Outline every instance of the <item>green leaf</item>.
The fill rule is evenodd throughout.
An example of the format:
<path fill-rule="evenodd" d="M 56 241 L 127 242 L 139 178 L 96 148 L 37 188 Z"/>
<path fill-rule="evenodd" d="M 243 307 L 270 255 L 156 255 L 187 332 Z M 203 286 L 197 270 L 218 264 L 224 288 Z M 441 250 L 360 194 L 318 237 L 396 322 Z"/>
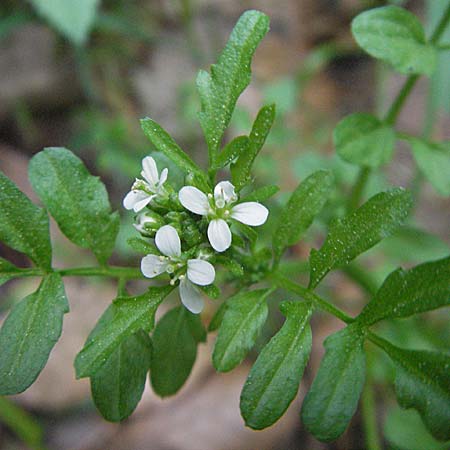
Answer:
<path fill-rule="evenodd" d="M 12 248 L 26 254 L 40 267 L 48 270 L 51 266 L 51 260 L 52 252 L 49 233 L 49 222 L 47 213 L 43 209 L 36 206 L 0 171 L 0 202 L 1 206 L 0 223 L 0 240 Z"/>
<path fill-rule="evenodd" d="M 411 195 L 402 188 L 395 188 L 388 191 L 377 194 L 371 198 L 358 209 L 347 216 L 331 223 L 326 240 L 319 251 L 312 249 L 310 257 L 310 287 L 315 288 L 326 274 L 331 270 L 347 264 L 352 260 L 375 245 L 384 238 L 394 233 L 407 217 L 412 203 Z"/>
<path fill-rule="evenodd" d="M 396 366 L 395 390 L 398 402 L 402 408 L 415 408 L 420 414 L 425 424 L 434 437 L 440 440 L 450 440 L 450 434 L 450 380 L 450 356 L 443 353 L 401 349 L 383 340 L 382 347 L 392 359 Z"/>
<path fill-rule="evenodd" d="M 77 45 L 83 45 L 86 41 L 90 30 L 93 26 L 100 3 L 100 0 L 78 0 L 75 2 L 64 0 L 30 0 L 38 14 L 46 20 L 73 43 Z"/>
<path fill-rule="evenodd" d="M 156 247 L 155 245 L 150 242 L 149 242 L 144 239 L 136 237 L 132 237 L 128 239 L 127 238 L 127 243 L 132 249 L 138 253 L 146 255 L 151 254 L 155 254 L 159 255 L 160 253 Z"/>
<path fill-rule="evenodd" d="M 365 379 L 365 355 L 363 347 L 364 337 L 360 328 L 351 325 L 330 336 L 323 342 L 326 352 L 312 385 L 303 402 L 301 415 L 303 423 L 309 432 L 315 436 L 318 440 L 328 442 L 336 439 L 344 432 L 356 410 Z"/>
<path fill-rule="evenodd" d="M 415 138 L 409 138 L 413 154 L 417 165 L 438 193 L 444 196 L 450 196 L 450 141 L 438 143 L 429 142 Z"/>
<path fill-rule="evenodd" d="M 267 318 L 268 310 L 266 298 L 270 291 L 266 289 L 241 292 L 227 300 L 227 307 L 218 333 L 213 352 L 213 364 L 217 371 L 226 372 L 231 370 L 241 363 L 248 352 L 253 346 L 258 335 Z"/>
<path fill-rule="evenodd" d="M 372 168 L 377 168 L 391 160 L 394 148 L 396 137 L 395 130 L 372 115 L 363 113 L 356 113 L 348 116 L 339 122 L 334 131 L 333 135 L 333 139 L 336 150 L 340 157 L 349 162 L 357 165 Z"/>
<path fill-rule="evenodd" d="M 227 144 L 218 155 L 213 166 L 210 168 L 215 169 L 219 169 L 224 167 L 233 162 L 238 158 L 240 154 L 247 151 L 249 144 L 249 138 L 246 136 L 238 136 Z"/>
<path fill-rule="evenodd" d="M 419 265 L 409 270 L 397 269 L 388 276 L 372 300 L 365 307 L 359 316 L 358 321 L 365 326 L 369 326 L 385 318 L 401 318 L 442 307 L 450 304 L 450 257 Z"/>
<path fill-rule="evenodd" d="M 242 152 L 234 164 L 230 166 L 231 171 L 232 181 L 237 190 L 240 191 L 243 187 L 251 182 L 251 169 L 255 159 L 262 147 L 269 133 L 275 118 L 275 105 L 271 105 L 262 107 L 256 118 L 249 136 L 249 143 L 245 152 Z"/>
<path fill-rule="evenodd" d="M 75 362 L 76 374 L 77 378 L 89 377 L 94 376 L 121 342 L 127 337 L 135 333 L 141 329 L 149 333 L 154 325 L 154 318 L 156 310 L 160 304 L 173 288 L 172 286 L 165 286 L 163 287 L 150 287 L 147 292 L 139 296 L 133 297 L 121 297 L 116 299 L 109 309 L 107 309 L 94 330 L 95 334 L 91 335 L 88 339 L 84 347 L 77 356 Z"/>
<path fill-rule="evenodd" d="M 431 45 L 427 44 L 423 27 L 415 15 L 399 7 L 393 6 L 387 6 L 366 11 L 358 15 L 352 22 L 352 32 L 359 46 L 372 56 L 380 59 L 389 63 L 399 72 L 406 75 L 413 74 L 424 74 L 430 76 L 434 71 L 437 59 L 436 49 Z"/>
<path fill-rule="evenodd" d="M 201 110 L 199 114 L 199 119 L 205 135 L 210 157 L 210 162 L 214 163 L 224 133 L 229 123 L 238 98 L 251 81 L 251 60 L 257 46 L 269 29 L 269 18 L 261 12 L 251 10 L 244 13 L 240 18 L 233 30 L 226 46 L 220 56 L 217 64 L 211 66 L 211 74 L 203 70 L 197 75 L 197 87 L 201 101 Z"/>
<path fill-rule="evenodd" d="M 262 350 L 251 370 L 242 391 L 240 404 L 241 412 L 247 426 L 257 430 L 265 428 L 276 422 L 284 413 L 297 394 L 300 382 L 311 351 L 312 340 L 309 322 L 312 311 L 311 305 L 305 303 L 286 301 L 279 306 L 285 316 L 286 320 L 280 331 L 276 334 Z"/>
<path fill-rule="evenodd" d="M 193 315 L 182 306 L 171 310 L 163 316 L 156 326 L 153 336 L 154 349 L 150 373 L 152 386 L 156 394 L 162 397 L 173 395 L 183 386 L 190 374 L 197 355 L 197 342 L 200 340 L 197 331 L 192 332 L 192 320 L 191 325 L 188 316 Z"/>
<path fill-rule="evenodd" d="M 249 202 L 251 201 L 262 202 L 268 199 L 274 195 L 279 191 L 279 187 L 275 185 L 267 185 L 269 186 L 264 186 L 260 188 L 256 189 L 249 194 L 241 198 L 240 202 Z"/>
<path fill-rule="evenodd" d="M 450 442 L 445 443 L 437 441 L 432 436 L 425 427 L 418 413 L 414 409 L 404 410 L 396 406 L 390 410 L 387 415 L 384 424 L 384 434 L 386 439 L 391 445 L 392 450 L 449 450 Z"/>
<path fill-rule="evenodd" d="M 60 337 L 62 329 L 63 315 L 69 311 L 69 307 L 61 278 L 58 274 L 53 273 L 44 277 L 38 290 L 22 300 L 12 308 L 0 331 L 0 395 L 18 394 L 26 389 L 34 382 L 45 365 L 52 349 Z"/>
<path fill-rule="evenodd" d="M 19 273 L 20 273 L 20 269 L 8 261 L 0 257 L 0 286 L 7 281 L 13 278 Z"/>
<path fill-rule="evenodd" d="M 150 367 L 151 361 L 152 347 L 150 338 L 144 331 L 140 330 L 122 340 L 99 370 L 91 378 L 91 387 L 92 397 L 97 408 L 105 419 L 114 422 L 122 421 L 134 411 L 142 396 L 145 385 L 147 373 Z"/>
<path fill-rule="evenodd" d="M 167 132 L 158 124 L 150 118 L 141 119 L 141 126 L 144 133 L 153 144 L 157 150 L 161 152 L 166 156 L 183 171 L 191 172 L 202 184 L 203 190 L 209 190 L 208 186 L 208 182 L 205 174 L 188 155 L 184 152 Z"/>
<path fill-rule="evenodd" d="M 286 247 L 293 245 L 297 242 L 312 223 L 316 215 L 321 211 L 327 200 L 330 193 L 333 182 L 333 178 L 331 172 L 323 170 L 319 170 L 311 175 L 302 182 L 299 185 L 292 194 L 288 202 L 281 212 L 278 224 L 273 235 L 273 245 L 275 256 L 278 260 Z"/>
<path fill-rule="evenodd" d="M 105 263 L 112 252 L 119 227 L 119 216 L 116 212 L 111 214 L 111 210 L 106 189 L 98 177 L 91 176 L 81 160 L 70 151 L 64 148 L 48 148 L 33 156 L 29 166 L 29 178 L 34 189 L 58 224 L 61 230 L 72 242 L 81 247 L 91 249 L 101 264 Z"/>

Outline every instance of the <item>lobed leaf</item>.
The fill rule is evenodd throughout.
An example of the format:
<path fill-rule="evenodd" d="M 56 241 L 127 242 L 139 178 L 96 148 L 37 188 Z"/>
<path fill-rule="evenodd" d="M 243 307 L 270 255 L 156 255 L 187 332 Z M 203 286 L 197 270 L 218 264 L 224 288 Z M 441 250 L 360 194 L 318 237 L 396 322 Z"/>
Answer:
<path fill-rule="evenodd" d="M 212 356 L 213 364 L 217 371 L 226 372 L 231 370 L 241 363 L 247 353 L 253 346 L 258 335 L 267 318 L 268 310 L 266 298 L 270 291 L 266 289 L 240 292 L 228 300 L 226 310 L 219 329 Z"/>
<path fill-rule="evenodd" d="M 444 353 L 401 349 L 383 340 L 382 348 L 386 351 L 396 365 L 395 391 L 399 403 L 402 408 L 415 408 L 420 414 L 425 424 L 434 437 L 440 440 L 450 440 L 450 432 L 450 356 Z"/>
<path fill-rule="evenodd" d="M 380 240 L 396 231 L 406 218 L 411 207 L 412 202 L 411 195 L 402 188 L 395 188 L 388 191 L 379 193 L 371 198 L 359 208 L 347 216 L 331 223 L 327 238 L 319 251 L 312 249 L 310 257 L 310 287 L 315 288 L 326 274 L 331 270 L 347 264 L 359 255 L 377 244 Z"/>
<path fill-rule="evenodd" d="M 199 181 L 203 190 L 209 191 L 208 182 L 205 174 L 197 165 L 178 145 L 174 140 L 160 125 L 150 118 L 141 119 L 141 126 L 144 133 L 153 144 L 157 150 L 161 152 L 177 165 L 182 171 L 186 171 L 192 173 Z"/>
<path fill-rule="evenodd" d="M 70 151 L 64 148 L 47 148 L 35 155 L 31 160 L 29 167 L 29 177 L 33 188 L 58 224 L 61 230 L 72 242 L 81 247 L 91 249 L 100 263 L 104 264 L 111 255 L 119 228 L 119 216 L 116 212 L 112 214 L 106 189 L 100 180 L 89 173 L 81 160 Z"/>
<path fill-rule="evenodd" d="M 231 171 L 232 181 L 237 190 L 240 191 L 243 187 L 251 182 L 251 169 L 254 161 L 260 150 L 261 150 L 273 124 L 275 117 L 275 105 L 271 105 L 261 108 L 254 122 L 249 138 L 249 142 L 246 150 L 241 153 L 235 163 L 231 165 L 230 169 Z"/>
<path fill-rule="evenodd" d="M 50 270 L 52 253 L 49 231 L 49 222 L 47 213 L 41 208 L 35 205 L 0 171 L 0 202 L 1 206 L 0 223 L 0 240 L 12 248 L 28 255 L 38 267 Z"/>
<path fill-rule="evenodd" d="M 160 304 L 173 288 L 172 286 L 165 286 L 161 287 L 150 287 L 147 292 L 139 296 L 131 297 L 118 297 L 111 306 L 106 310 L 88 339 L 84 347 L 78 354 L 75 360 L 76 378 L 90 377 L 94 376 L 121 342 L 127 337 L 142 329 L 147 332 L 150 332 L 154 325 L 154 318 L 156 310 Z"/>
<path fill-rule="evenodd" d="M 156 394 L 162 397 L 173 395 L 183 386 L 190 374 L 197 355 L 197 342 L 202 341 L 205 336 L 197 332 L 201 329 L 198 326 L 199 317 L 189 319 L 189 315 L 194 316 L 181 305 L 171 310 L 164 315 L 158 323 L 153 334 L 154 350 L 152 357 L 151 370 L 150 374 L 152 386 Z"/>
<path fill-rule="evenodd" d="M 210 157 L 210 162 L 214 164 L 216 155 L 220 146 L 222 138 L 231 118 L 237 99 L 250 82 L 251 74 L 251 59 L 257 46 L 269 29 L 269 17 L 258 11 L 250 10 L 243 14 L 235 26 L 227 43 L 216 64 L 211 66 L 211 73 L 201 70 L 197 77 L 197 87 L 201 102 L 201 110 L 199 114 L 200 123 L 204 132 Z"/>
<path fill-rule="evenodd" d="M 450 141 L 438 143 L 429 142 L 412 137 L 407 140 L 410 142 L 415 160 L 419 168 L 438 193 L 444 196 L 450 196 Z"/>
<path fill-rule="evenodd" d="M 37 291 L 17 303 L 11 310 L 0 331 L 0 395 L 16 394 L 22 392 L 30 386 L 36 379 L 48 360 L 49 354 L 60 337 L 62 329 L 63 315 L 69 311 L 69 307 L 61 278 L 58 274 L 52 273 L 44 277 Z"/>
<path fill-rule="evenodd" d="M 333 136 L 334 145 L 339 156 L 343 159 L 353 164 L 374 169 L 390 161 L 393 153 L 396 136 L 394 129 L 391 126 L 387 125 L 372 115 L 363 113 L 356 113 L 348 116 L 339 122 L 334 131 Z"/>
<path fill-rule="evenodd" d="M 302 182 L 299 185 L 292 194 L 288 202 L 281 212 L 279 221 L 273 235 L 273 247 L 276 260 L 281 257 L 285 248 L 295 244 L 309 227 L 312 223 L 316 215 L 321 211 L 327 200 L 331 190 L 333 179 L 331 172 L 323 170 L 319 170 L 311 175 Z"/>
<path fill-rule="evenodd" d="M 38 14 L 48 21 L 54 27 L 72 42 L 77 45 L 81 45 L 85 44 L 96 17 L 98 9 L 100 4 L 100 0 L 80 0 L 74 2 L 63 0 L 30 0 Z"/>
<path fill-rule="evenodd" d="M 430 76 L 434 71 L 437 60 L 437 53 L 435 48 L 426 42 L 425 34 L 422 25 L 415 15 L 398 6 L 387 6 L 366 11 L 358 15 L 352 22 L 352 33 L 359 46 L 372 56 L 380 59 L 389 63 L 399 72 L 403 74 L 422 74 Z"/>
<path fill-rule="evenodd" d="M 419 265 L 409 270 L 398 269 L 389 275 L 373 298 L 365 307 L 357 319 L 362 325 L 369 326 L 386 318 L 400 318 L 442 307 L 450 304 L 450 256 L 443 259 Z"/>
<path fill-rule="evenodd" d="M 114 422 L 120 422 L 132 414 L 140 400 L 144 389 L 147 375 L 151 362 L 152 347 L 150 338 L 144 331 L 140 330 L 122 340 L 99 370 L 91 378 L 91 389 L 92 397 L 97 408 L 105 419 Z"/>
<path fill-rule="evenodd" d="M 312 311 L 310 304 L 297 302 L 285 301 L 280 306 L 281 311 L 286 315 L 286 320 L 282 327 L 263 349 L 257 359 L 250 372 L 243 389 L 240 402 L 241 413 L 247 426 L 257 430 L 265 428 L 276 422 L 284 413 L 297 394 L 300 382 L 311 351 L 312 340 L 309 322 Z"/>
<path fill-rule="evenodd" d="M 342 330 L 329 336 L 323 343 L 326 351 L 312 385 L 303 402 L 301 415 L 303 423 L 309 432 L 315 436 L 318 440 L 328 442 L 336 439 L 344 432 L 356 410 L 365 380 L 365 355 L 363 346 L 364 336 L 359 327 L 350 325 Z"/>

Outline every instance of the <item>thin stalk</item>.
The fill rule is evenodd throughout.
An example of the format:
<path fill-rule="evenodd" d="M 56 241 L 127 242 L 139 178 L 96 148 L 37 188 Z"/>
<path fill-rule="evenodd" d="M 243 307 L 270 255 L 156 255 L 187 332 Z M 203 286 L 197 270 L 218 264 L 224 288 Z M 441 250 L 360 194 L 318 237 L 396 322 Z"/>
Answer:
<path fill-rule="evenodd" d="M 419 78 L 419 75 L 411 75 L 406 80 L 403 86 L 385 116 L 385 122 L 390 125 L 394 125 L 405 102 Z M 358 178 L 352 191 L 348 205 L 349 211 L 351 211 L 351 208 L 359 204 L 363 192 L 368 180 L 370 172 L 369 168 L 361 168 Z M 439 40 L 445 30 L 447 25 L 450 20 L 450 5 L 449 5 L 440 20 L 429 40 L 430 44 L 436 44 Z"/>
<path fill-rule="evenodd" d="M 368 376 L 362 393 L 361 402 L 362 416 L 365 433 L 366 446 L 367 450 L 382 450 L 381 444 L 378 432 L 378 428 L 376 416 L 376 407 L 373 386 L 372 381 L 370 376 Z"/>

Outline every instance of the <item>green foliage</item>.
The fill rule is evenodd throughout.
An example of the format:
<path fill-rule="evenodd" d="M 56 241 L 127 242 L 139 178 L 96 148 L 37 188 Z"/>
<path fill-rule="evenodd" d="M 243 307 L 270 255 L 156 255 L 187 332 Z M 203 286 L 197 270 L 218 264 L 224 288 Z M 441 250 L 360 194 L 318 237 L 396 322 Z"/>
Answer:
<path fill-rule="evenodd" d="M 349 162 L 360 166 L 372 168 L 377 168 L 391 160 L 396 137 L 395 132 L 391 126 L 387 125 L 372 115 L 363 113 L 356 113 L 348 116 L 339 122 L 334 131 L 333 138 L 334 144 L 337 152 L 340 157 Z"/>
<path fill-rule="evenodd" d="M 0 171 L 0 202 L 1 206 L 0 223 L 0 241 L 2 241 L 14 249 L 26 254 L 40 267 L 48 270 L 51 266 L 51 257 L 52 255 L 49 232 L 49 222 L 47 214 L 43 209 L 36 206 Z"/>
<path fill-rule="evenodd" d="M 246 136 L 238 136 L 228 143 L 217 156 L 215 163 L 212 167 L 213 170 L 222 168 L 228 165 L 233 162 L 243 153 L 248 151 L 249 143 L 249 138 Z"/>
<path fill-rule="evenodd" d="M 390 443 L 393 450 L 447 450 L 449 446 L 450 442 L 440 442 L 433 438 L 431 434 L 426 429 L 418 413 L 414 409 L 404 410 L 397 407 L 391 409 L 387 415 L 384 424 L 384 433 L 386 440 Z"/>
<path fill-rule="evenodd" d="M 435 309 L 450 304 L 450 256 L 437 261 L 424 263 L 409 270 L 398 269 L 390 274 L 376 294 L 372 301 L 367 304 L 358 318 L 359 323 L 369 326 L 385 318 L 407 317 L 411 315 Z"/>
<path fill-rule="evenodd" d="M 286 321 L 281 329 L 262 350 L 251 370 L 243 389 L 240 404 L 241 412 L 247 426 L 258 430 L 268 427 L 274 423 L 281 417 L 297 394 L 300 382 L 311 351 L 312 339 L 309 321 L 312 311 L 311 305 L 305 303 L 285 301 L 279 307 L 286 317 Z"/>
<path fill-rule="evenodd" d="M 45 365 L 52 349 L 59 338 L 62 330 L 63 315 L 69 311 L 69 307 L 64 290 L 63 284 L 60 276 L 56 274 L 50 274 L 44 277 L 38 290 L 16 304 L 11 310 L 0 331 L 0 395 L 16 394 L 25 390 L 34 382 Z"/>
<path fill-rule="evenodd" d="M 114 422 L 122 421 L 133 412 L 141 398 L 144 390 L 147 374 L 151 363 L 152 347 L 150 337 L 141 330 L 124 338 L 113 351 L 102 366 L 91 378 L 91 387 L 92 397 L 97 408 L 105 419 Z"/>
<path fill-rule="evenodd" d="M 101 264 L 105 264 L 112 252 L 119 227 L 119 216 L 117 212 L 111 214 L 111 210 L 106 189 L 100 180 L 89 173 L 81 160 L 68 150 L 63 148 L 48 148 L 39 153 L 32 158 L 29 168 L 29 177 L 34 189 L 58 224 L 62 232 L 73 242 L 81 247 L 91 249 Z"/>
<path fill-rule="evenodd" d="M 19 269 L 8 261 L 0 257 L 0 286 L 7 281 L 12 278 L 13 278 L 19 273 L 20 269 Z"/>
<path fill-rule="evenodd" d="M 148 117 L 141 120 L 141 126 L 144 133 L 153 144 L 157 150 L 161 152 L 177 165 L 181 169 L 184 171 L 190 172 L 203 184 L 200 186 L 207 190 L 208 183 L 204 173 L 196 164 L 178 145 L 174 140 L 161 126 Z"/>
<path fill-rule="evenodd" d="M 79 45 L 85 44 L 90 30 L 94 23 L 101 0 L 78 0 L 75 2 L 64 0 L 30 0 L 37 12 L 39 14 L 74 44 Z"/>
<path fill-rule="evenodd" d="M 197 355 L 197 343 L 203 341 L 205 337 L 203 328 L 199 318 L 180 306 L 173 309 L 164 315 L 158 323 L 153 334 L 154 352 L 153 352 L 151 368 L 151 381 L 153 389 L 159 396 L 163 397 L 174 395 L 183 386 L 190 374 Z"/>
<path fill-rule="evenodd" d="M 424 74 L 430 76 L 435 69 L 437 56 L 435 48 L 426 42 L 425 34 L 422 26 L 418 19 L 411 13 L 397 6 L 387 6 L 366 11 L 357 16 L 352 23 L 352 32 L 359 46 L 372 56 L 383 60 L 389 63 L 399 72 L 403 74 Z"/>
<path fill-rule="evenodd" d="M 264 186 L 256 189 L 249 194 L 245 196 L 240 200 L 243 202 L 247 202 L 251 201 L 262 202 L 268 199 L 274 195 L 279 191 L 279 187 L 274 185 L 267 185 L 269 186 Z"/>
<path fill-rule="evenodd" d="M 251 76 L 251 59 L 257 46 L 269 29 L 269 18 L 261 12 L 252 10 L 244 13 L 234 28 L 227 44 L 219 58 L 217 64 L 211 66 L 211 73 L 201 70 L 197 78 L 197 87 L 201 101 L 201 111 L 198 116 L 203 129 L 208 146 L 210 163 L 214 164 L 217 153 L 219 149 L 224 132 L 229 123 L 238 98 L 244 89 L 248 86 Z"/>
<path fill-rule="evenodd" d="M 147 332 L 150 332 L 154 325 L 154 317 L 157 307 L 172 290 L 172 286 L 166 286 L 162 287 L 150 287 L 147 292 L 139 296 L 131 297 L 120 297 L 115 300 L 111 307 L 111 311 L 107 310 L 104 314 L 107 315 L 109 323 L 107 327 L 103 325 L 107 318 L 102 317 L 97 325 L 99 329 L 95 336 L 87 341 L 84 347 L 77 356 L 75 361 L 76 377 L 80 378 L 92 376 L 98 371 L 122 340 L 142 329 Z"/>
<path fill-rule="evenodd" d="M 382 346 L 395 363 L 396 367 L 395 392 L 400 405 L 404 408 L 414 408 L 418 410 L 424 422 L 435 438 L 442 440 L 450 439 L 450 398 L 450 358 L 448 354 L 427 351 L 407 350 L 399 348 L 385 341 Z"/>
<path fill-rule="evenodd" d="M 330 270 L 346 265 L 352 260 L 375 245 L 382 239 L 392 234 L 404 222 L 412 204 L 412 199 L 408 192 L 400 188 L 396 188 L 389 191 L 380 193 L 374 196 L 354 212 L 342 219 L 338 219 L 331 223 L 326 241 L 319 251 L 312 249 L 310 257 L 310 287 L 315 287 Z"/>
<path fill-rule="evenodd" d="M 253 346 L 258 335 L 267 318 L 268 310 L 266 298 L 269 293 L 269 289 L 260 289 L 262 290 L 246 291 L 242 292 L 227 300 L 227 308 L 219 329 L 212 356 L 214 367 L 221 372 L 226 372 L 231 370 L 239 364 Z"/>
<path fill-rule="evenodd" d="M 330 336 L 323 342 L 326 352 L 313 383 L 303 402 L 301 417 L 306 428 L 319 440 L 328 442 L 336 439 L 344 432 L 356 410 L 365 379 L 365 355 L 363 347 L 364 337 L 361 329 L 356 326 L 349 326 Z"/>
<path fill-rule="evenodd" d="M 450 172 L 450 141 L 439 143 L 428 142 L 417 138 L 409 138 L 409 140 L 416 163 L 420 169 L 439 194 L 446 196 L 450 196 L 450 178 L 448 175 Z"/>
<path fill-rule="evenodd" d="M 322 170 L 315 172 L 303 181 L 299 185 L 292 194 L 287 204 L 281 212 L 278 224 L 273 235 L 273 248 L 277 261 L 281 256 L 286 247 L 293 245 L 297 242 L 312 223 L 316 215 L 321 211 L 327 200 L 331 190 L 333 182 L 333 177 L 329 171 Z"/>
<path fill-rule="evenodd" d="M 251 169 L 255 159 L 262 147 L 268 135 L 275 118 L 275 105 L 271 105 L 261 108 L 255 120 L 250 134 L 247 148 L 239 156 L 235 163 L 231 165 L 231 171 L 232 181 L 238 191 L 247 184 L 251 182 Z"/>

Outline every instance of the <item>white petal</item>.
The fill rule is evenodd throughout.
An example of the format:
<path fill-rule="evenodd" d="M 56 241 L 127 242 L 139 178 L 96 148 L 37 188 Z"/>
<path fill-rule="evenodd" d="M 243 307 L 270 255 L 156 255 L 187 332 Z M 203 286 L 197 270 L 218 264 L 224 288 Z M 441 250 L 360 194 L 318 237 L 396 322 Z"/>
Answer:
<path fill-rule="evenodd" d="M 215 187 L 214 192 L 214 197 L 216 202 L 221 199 L 223 199 L 224 200 L 226 204 L 237 199 L 237 198 L 233 184 L 228 181 L 223 181 L 218 183 Z"/>
<path fill-rule="evenodd" d="M 155 160 L 152 157 L 148 156 L 143 159 L 142 162 L 143 171 L 141 173 L 142 177 L 152 186 L 156 185 L 159 181 L 159 179 L 158 172 Z"/>
<path fill-rule="evenodd" d="M 222 252 L 226 250 L 230 247 L 232 239 L 231 232 L 227 223 L 222 219 L 213 219 L 209 224 L 207 233 L 209 241 L 214 249 L 218 252 Z"/>
<path fill-rule="evenodd" d="M 231 213 L 231 217 L 245 224 L 252 226 L 258 226 L 263 224 L 266 222 L 269 212 L 267 208 L 261 204 L 256 202 L 244 202 L 233 207 Z"/>
<path fill-rule="evenodd" d="M 215 276 L 215 270 L 212 264 L 206 261 L 199 259 L 189 259 L 187 265 L 187 276 L 189 280 L 198 285 L 205 286 L 213 283 Z"/>
<path fill-rule="evenodd" d="M 164 168 L 161 173 L 159 180 L 159 184 L 160 186 L 164 184 L 167 179 L 168 175 L 168 169 L 166 168 Z"/>
<path fill-rule="evenodd" d="M 165 272 L 168 265 L 169 264 L 167 260 L 161 261 L 160 257 L 156 255 L 146 255 L 141 261 L 141 270 L 145 277 L 152 278 L 157 276 Z"/>
<path fill-rule="evenodd" d="M 158 229 L 155 238 L 155 243 L 158 249 L 165 255 L 171 257 L 177 257 L 181 255 L 181 244 L 180 239 L 176 230 L 173 226 L 169 225 L 165 225 Z"/>
<path fill-rule="evenodd" d="M 207 196 L 201 191 L 197 188 L 192 186 L 185 186 L 180 190 L 179 195 L 179 199 L 181 203 L 184 207 L 190 211 L 200 215 L 206 215 L 209 209 L 209 204 Z"/>
<path fill-rule="evenodd" d="M 136 212 L 138 212 L 146 206 L 150 202 L 151 198 L 146 192 L 138 190 L 131 190 L 126 196 L 123 201 L 123 205 L 126 209 L 130 210 L 132 209 Z"/>
<path fill-rule="evenodd" d="M 181 280 L 179 285 L 181 301 L 186 308 L 193 313 L 196 314 L 200 313 L 202 310 L 204 305 L 204 301 L 200 291 L 186 278 Z"/>

